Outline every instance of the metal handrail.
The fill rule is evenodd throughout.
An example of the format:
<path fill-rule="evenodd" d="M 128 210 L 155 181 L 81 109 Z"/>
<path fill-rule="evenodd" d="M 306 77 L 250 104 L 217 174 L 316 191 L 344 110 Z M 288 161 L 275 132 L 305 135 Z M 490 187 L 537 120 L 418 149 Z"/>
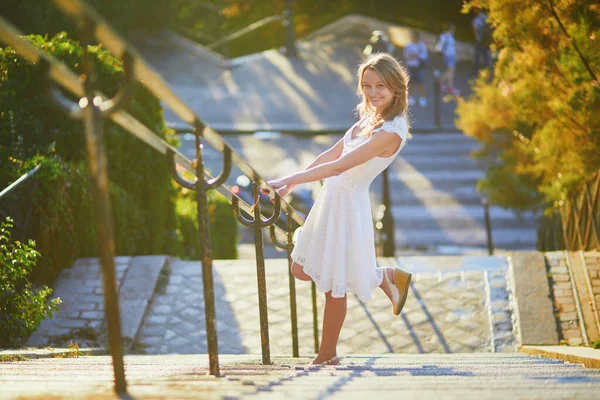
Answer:
<path fill-rule="evenodd" d="M 33 176 L 41 169 L 42 165 L 39 163 L 36 167 L 24 174 L 0 192 L 0 213 L 4 217 L 12 217 L 14 227 L 20 231 L 21 235 L 13 234 L 13 240 L 18 237 L 25 242 L 32 237 L 32 232 L 28 231 L 32 212 L 31 208 L 27 202 L 23 203 L 23 198 L 17 198 L 11 197 L 25 182 L 30 181 Z M 36 183 L 35 180 L 29 189 L 32 193 L 35 191 Z"/>
<path fill-rule="evenodd" d="M 24 174 L 7 187 L 3 190 L 0 193 L 0 199 L 7 195 L 14 190 L 37 172 L 41 168 L 41 164 L 40 164 L 36 166 L 36 167 Z"/>
<path fill-rule="evenodd" d="M 281 15 L 274 15 L 262 19 L 249 25 L 242 29 L 235 32 L 206 46 L 210 49 L 213 49 L 223 44 L 231 41 L 238 38 L 259 28 L 272 22 L 276 21 L 280 21 L 285 18 Z"/>
<path fill-rule="evenodd" d="M 112 53 L 119 58 L 123 58 L 124 54 L 130 54 L 133 59 L 133 73 L 155 96 L 161 99 L 186 123 L 198 129 L 200 134 L 209 144 L 222 153 L 228 148 L 232 153 L 232 161 L 249 179 L 262 185 L 269 187 L 268 183 L 240 156 L 224 141 L 218 133 L 202 122 L 201 118 L 171 90 L 167 83 L 146 63 L 138 52 L 112 29 L 109 25 L 97 12 L 80 0 L 53 0 L 57 5 L 66 14 L 77 20 L 88 19 L 93 20 L 95 37 Z M 282 210 L 290 215 L 299 225 L 303 225 L 303 219 L 286 201 L 282 199 Z M 274 200 L 273 189 L 270 195 Z"/>
<path fill-rule="evenodd" d="M 62 63 L 43 53 L 20 37 L 21 33 L 0 16 L 0 40 L 17 50 L 29 61 L 39 66 L 50 82 L 55 81 L 80 98 L 79 104 L 72 103 L 49 84 L 45 89 L 53 104 L 64 111 L 72 118 L 84 120 L 89 168 L 93 184 L 92 193 L 96 211 L 95 215 L 101 258 L 105 305 L 115 379 L 115 390 L 120 393 L 125 392 L 126 388 L 121 340 L 120 319 L 114 267 L 114 237 L 111 219 L 112 213 L 108 191 L 107 162 L 102 139 L 101 118 L 109 118 L 122 127 L 167 157 L 171 173 L 176 181 L 184 187 L 195 187 L 197 192 L 200 245 L 204 252 L 204 258 L 202 262 L 210 374 L 219 375 L 218 354 L 212 273 L 212 258 L 207 216 L 208 212 L 206 189 L 213 188 L 226 191 L 237 205 L 249 213 L 254 213 L 256 220 L 261 219 L 261 228 L 275 222 L 279 214 L 279 208 L 287 214 L 288 222 L 294 221 L 299 226 L 305 221 L 288 203 L 271 190 L 271 195 L 276 200 L 277 213 L 266 221 L 262 221 L 258 199 L 258 187 L 263 186 L 269 187 L 265 180 L 222 140 L 220 135 L 204 124 L 185 103 L 176 96 L 162 79 L 141 58 L 134 49 L 122 40 L 95 11 L 79 0 L 53 0 L 64 13 L 74 18 L 80 28 L 82 46 L 84 51 L 83 66 L 85 79 L 81 81 Z M 194 126 L 196 139 L 196 160 L 191 161 L 122 109 L 129 98 L 136 79 L 142 81 L 157 97 L 161 98 L 186 122 Z M 125 78 L 117 95 L 109 100 L 96 90 L 92 65 L 87 46 L 94 43 L 98 38 L 105 47 L 124 60 Z M 252 207 L 239 199 L 223 183 L 230 171 L 231 162 L 254 181 L 256 204 Z M 212 178 L 203 168 L 201 137 L 224 155 L 224 171 L 216 178 Z M 196 174 L 196 181 L 188 181 L 178 175 L 175 162 Z M 264 289 L 264 254 L 261 265 L 257 254 L 257 266 L 259 281 L 259 292 Z M 260 306 L 266 310 L 266 295 L 258 293 Z M 294 354 L 297 354 L 297 341 L 294 340 Z M 269 353 L 266 359 L 263 351 L 263 361 L 269 363 Z M 289 230 L 282 230 L 290 238 Z M 294 285 L 291 275 L 290 288 Z M 209 177 L 208 183 L 203 177 Z"/>

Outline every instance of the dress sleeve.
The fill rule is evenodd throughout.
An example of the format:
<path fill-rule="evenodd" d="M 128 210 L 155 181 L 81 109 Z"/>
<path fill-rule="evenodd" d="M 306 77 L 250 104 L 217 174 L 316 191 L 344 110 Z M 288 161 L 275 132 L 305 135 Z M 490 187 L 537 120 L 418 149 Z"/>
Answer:
<path fill-rule="evenodd" d="M 408 127 L 406 121 L 404 117 L 395 117 L 393 120 L 387 121 L 380 127 L 375 129 L 374 132 L 382 130 L 388 132 L 393 132 L 399 135 L 402 140 L 404 146 L 408 136 Z"/>

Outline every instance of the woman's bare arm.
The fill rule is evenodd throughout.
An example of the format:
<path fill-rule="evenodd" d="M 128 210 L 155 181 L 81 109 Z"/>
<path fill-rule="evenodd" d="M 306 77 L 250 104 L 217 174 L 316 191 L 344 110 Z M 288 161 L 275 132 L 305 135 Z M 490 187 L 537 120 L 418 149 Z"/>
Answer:
<path fill-rule="evenodd" d="M 341 156 L 343 150 L 344 144 L 344 138 L 342 137 L 338 142 L 327 150 L 323 152 L 318 156 L 314 159 L 312 163 L 306 167 L 305 171 L 323 164 L 335 161 Z M 291 184 L 281 192 L 280 190 L 280 195 L 284 196 L 290 193 L 294 188 L 297 184 Z"/>
<path fill-rule="evenodd" d="M 380 131 L 369 140 L 346 154 L 332 161 L 328 161 L 312 166 L 301 172 L 296 173 L 277 180 L 269 181 L 269 184 L 276 189 L 287 187 L 292 187 L 299 184 L 307 183 L 327 178 L 338 175 L 375 157 L 383 154 L 391 148 L 397 148 L 401 145 L 402 140 L 397 134 L 383 131 Z"/>

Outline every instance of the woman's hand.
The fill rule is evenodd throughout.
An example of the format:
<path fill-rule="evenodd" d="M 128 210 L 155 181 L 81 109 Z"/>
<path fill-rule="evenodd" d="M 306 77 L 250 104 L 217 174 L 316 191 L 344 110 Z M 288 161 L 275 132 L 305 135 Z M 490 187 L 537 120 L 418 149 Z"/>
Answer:
<path fill-rule="evenodd" d="M 288 185 L 286 185 L 278 189 L 276 189 L 276 193 L 277 192 L 279 196 L 284 197 L 291 193 L 294 187 L 295 186 Z"/>
<path fill-rule="evenodd" d="M 284 179 L 278 179 L 269 181 L 268 182 L 269 185 L 274 188 L 278 195 L 282 197 L 286 196 L 292 192 L 296 185 L 290 185 L 286 183 Z M 260 192 L 268 196 L 270 193 L 270 188 L 262 188 Z"/>
<path fill-rule="evenodd" d="M 268 181 L 268 184 L 276 190 L 281 188 L 287 185 L 287 184 L 284 179 L 274 179 L 276 180 L 272 180 Z"/>

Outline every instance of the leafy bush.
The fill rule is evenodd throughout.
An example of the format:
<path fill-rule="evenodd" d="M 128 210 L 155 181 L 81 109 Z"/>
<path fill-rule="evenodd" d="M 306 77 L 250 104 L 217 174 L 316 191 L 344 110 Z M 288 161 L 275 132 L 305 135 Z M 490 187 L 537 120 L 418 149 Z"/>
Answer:
<path fill-rule="evenodd" d="M 208 193 L 209 228 L 211 236 L 211 243 L 212 255 L 214 259 L 234 259 L 238 257 L 237 248 L 238 225 L 228 199 L 215 190 L 210 190 Z M 177 199 L 176 207 L 177 211 L 177 232 L 180 239 L 181 253 L 180 253 L 183 258 L 195 260 L 201 259 L 202 255 L 198 246 L 199 235 L 197 217 L 197 209 L 196 196 L 195 192 L 183 189 L 183 195 Z"/>
<path fill-rule="evenodd" d="M 34 290 L 29 280 L 29 276 L 40 254 L 35 249 L 35 242 L 30 239 L 28 244 L 17 242 L 11 243 L 11 230 L 13 226 L 11 218 L 7 218 L 0 226 L 0 348 L 18 346 L 21 340 L 28 338 L 32 332 L 36 330 L 43 319 L 59 309 L 60 299 L 56 298 L 49 302 L 48 297 L 53 291 L 45 286 Z"/>
<path fill-rule="evenodd" d="M 482 156 L 491 156 L 495 161 L 480 187 L 486 191 L 494 203 L 511 208 L 532 209 L 546 207 L 548 212 L 600 166 L 600 87 L 598 80 L 600 69 L 600 54 L 597 50 L 600 37 L 600 5 L 592 2 L 574 2 L 563 0 L 540 2 L 533 0 L 472 0 L 467 4 L 489 9 L 489 20 L 495 26 L 494 37 L 500 49 L 492 77 L 486 71 L 474 85 L 472 98 L 458 101 L 458 126 L 468 135 L 480 140 L 484 145 Z"/>
<path fill-rule="evenodd" d="M 175 11 L 178 4 L 171 6 L 166 5 L 164 1 L 158 0 L 123 0 L 117 1 L 95 0 L 85 0 L 92 6 L 119 31 L 126 33 L 131 29 L 146 29 L 159 31 L 170 24 L 171 20 L 170 15 Z M 75 27 L 71 19 L 62 14 L 53 2 L 36 0 L 0 0 L 0 13 L 24 32 L 29 33 L 48 34 L 52 35 L 62 31 L 75 32 Z"/>
<path fill-rule="evenodd" d="M 35 235 L 42 257 L 33 273 L 34 279 L 50 283 L 62 268 L 68 267 L 74 258 L 98 256 L 90 185 L 84 150 L 83 124 L 56 112 L 39 90 L 38 71 L 24 60 L 11 48 L 0 49 L 0 168 L 7 183 L 40 163 L 44 166 L 35 176 L 37 183 L 35 193 L 21 193 L 31 198 Z M 165 254 L 176 255 L 182 247 L 178 240 L 196 240 L 178 237 L 175 204 L 178 192 L 166 166 L 166 157 L 140 141 L 117 125 L 108 120 L 104 123 L 103 135 L 108 161 L 109 189 L 113 205 L 116 253 L 121 255 Z M 143 86 L 138 84 L 133 98 L 126 110 L 160 137 L 173 145 L 178 141 L 165 126 L 159 101 Z M 80 63 L 82 50 L 79 44 L 62 33 L 50 39 L 34 35 L 26 37 L 33 44 L 65 63 L 78 74 L 82 73 Z M 120 61 L 98 46 L 90 46 L 90 52 L 93 56 L 99 89 L 110 97 L 117 92 L 123 71 Z"/>

